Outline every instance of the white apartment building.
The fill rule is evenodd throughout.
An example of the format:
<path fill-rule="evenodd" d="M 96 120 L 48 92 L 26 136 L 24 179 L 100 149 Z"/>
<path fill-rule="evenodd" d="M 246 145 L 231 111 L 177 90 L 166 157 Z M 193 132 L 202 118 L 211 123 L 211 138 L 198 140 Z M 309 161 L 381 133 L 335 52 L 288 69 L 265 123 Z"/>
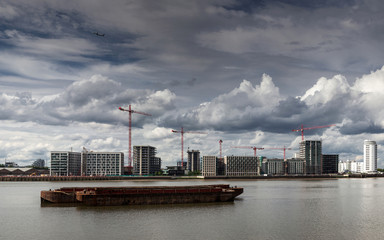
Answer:
<path fill-rule="evenodd" d="M 365 140 L 364 143 L 364 167 L 363 172 L 366 173 L 376 173 L 377 171 L 377 145 L 375 141 L 367 140 Z"/>
<path fill-rule="evenodd" d="M 339 173 L 343 173 L 349 171 L 347 172 L 358 173 L 362 173 L 363 171 L 364 163 L 362 162 L 358 162 L 354 160 L 352 161 L 349 160 L 345 161 L 340 161 L 338 164 L 338 171 Z"/>
<path fill-rule="evenodd" d="M 89 176 L 96 176 L 117 175 L 122 175 L 124 171 L 124 154 L 121 152 L 84 152 L 81 154 L 82 170 L 82 174 Z"/>

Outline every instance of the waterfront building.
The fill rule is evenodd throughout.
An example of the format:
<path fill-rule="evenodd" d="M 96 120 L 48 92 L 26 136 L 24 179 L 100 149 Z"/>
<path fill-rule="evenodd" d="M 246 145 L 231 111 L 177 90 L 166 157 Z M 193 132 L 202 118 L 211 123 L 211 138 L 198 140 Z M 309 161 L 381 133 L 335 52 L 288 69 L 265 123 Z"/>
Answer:
<path fill-rule="evenodd" d="M 186 169 L 185 171 L 186 167 L 185 166 L 181 167 L 183 166 L 166 166 L 166 168 L 163 172 L 163 174 L 171 176 L 182 176 L 186 174 Z"/>
<path fill-rule="evenodd" d="M 19 167 L 17 163 L 13 162 L 8 162 L 6 160 L 4 166 L 8 168 L 14 168 L 12 167 L 16 168 Z"/>
<path fill-rule="evenodd" d="M 364 143 L 364 167 L 363 172 L 366 173 L 376 173 L 377 171 L 377 145 L 375 141 L 365 140 Z"/>
<path fill-rule="evenodd" d="M 53 176 L 81 176 L 81 169 L 82 171 L 81 162 L 81 153 L 79 152 L 54 151 L 53 151 L 51 153 L 51 162 L 50 175 Z"/>
<path fill-rule="evenodd" d="M 226 176 L 254 176 L 259 175 L 258 166 L 258 160 L 256 156 L 225 156 L 224 159 L 225 168 Z"/>
<path fill-rule="evenodd" d="M 156 148 L 152 146 L 134 146 L 133 149 L 133 160 L 134 174 L 137 175 L 151 175 L 156 173 L 157 172 L 161 171 L 161 158 L 157 157 L 156 156 L 156 152 L 157 154 Z"/>
<path fill-rule="evenodd" d="M 217 176 L 222 176 L 226 175 L 225 170 L 225 166 L 224 159 L 223 157 L 221 158 L 217 158 Z"/>
<path fill-rule="evenodd" d="M 322 146 L 321 141 L 319 141 L 305 140 L 300 143 L 300 157 L 301 159 L 305 159 L 306 173 L 307 174 L 321 174 L 322 172 Z"/>
<path fill-rule="evenodd" d="M 358 162 L 354 160 L 353 161 L 349 160 L 345 161 L 340 161 L 338 164 L 338 172 L 341 173 L 351 172 L 352 173 L 362 173 L 363 171 L 364 163 L 362 162 Z"/>
<path fill-rule="evenodd" d="M 45 166 L 45 160 L 41 159 L 37 159 L 37 161 L 36 159 L 32 165 L 33 167 L 40 168 L 44 168 Z"/>
<path fill-rule="evenodd" d="M 287 165 L 287 174 L 289 175 L 293 175 L 300 174 L 298 175 L 305 174 L 305 161 L 306 160 L 297 158 L 293 158 L 291 159 L 287 159 L 286 163 Z"/>
<path fill-rule="evenodd" d="M 34 168 L 18 167 L 19 168 L 13 167 L 3 167 L 5 168 L 0 168 L 0 176 L 32 176 L 47 175 L 49 174 L 49 170 L 47 169 L 38 169 Z"/>
<path fill-rule="evenodd" d="M 199 150 L 188 150 L 187 153 L 188 153 L 187 168 L 188 171 L 193 172 L 201 171 L 200 162 L 200 154 Z"/>
<path fill-rule="evenodd" d="M 124 154 L 121 152 L 94 152 L 86 151 L 82 153 L 81 160 L 82 174 L 88 176 L 95 176 L 116 175 L 122 175 L 124 171 Z"/>
<path fill-rule="evenodd" d="M 203 156 L 202 165 L 202 176 L 217 176 L 218 162 L 218 158 L 215 156 Z"/>
<path fill-rule="evenodd" d="M 282 159 L 266 159 L 265 164 L 266 162 L 265 166 L 264 173 L 270 175 L 284 175 L 285 170 L 284 165 L 284 160 Z"/>
<path fill-rule="evenodd" d="M 363 171 L 364 163 L 362 162 L 353 161 L 351 164 L 351 172 L 362 173 Z"/>
<path fill-rule="evenodd" d="M 339 154 L 323 154 L 322 157 L 322 173 L 325 174 L 334 174 L 338 173 L 338 172 Z"/>

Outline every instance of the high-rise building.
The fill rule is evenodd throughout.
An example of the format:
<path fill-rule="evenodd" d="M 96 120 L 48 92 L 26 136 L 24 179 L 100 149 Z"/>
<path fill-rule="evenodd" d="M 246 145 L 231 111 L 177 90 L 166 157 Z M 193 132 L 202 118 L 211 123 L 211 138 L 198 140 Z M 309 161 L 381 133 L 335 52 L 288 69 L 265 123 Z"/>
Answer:
<path fill-rule="evenodd" d="M 187 153 L 188 153 L 187 170 L 191 172 L 194 172 L 201 171 L 200 162 L 200 154 L 199 150 L 191 150 L 193 151 L 188 150 Z"/>
<path fill-rule="evenodd" d="M 258 166 L 258 160 L 256 156 L 225 156 L 224 158 L 224 162 L 226 170 L 226 172 L 225 170 L 227 176 L 254 176 L 259 175 Z"/>
<path fill-rule="evenodd" d="M 53 176 L 81 176 L 81 153 L 79 152 L 74 152 L 56 151 L 52 151 L 51 154 L 51 162 L 50 175 Z"/>
<path fill-rule="evenodd" d="M 322 146 L 321 141 L 319 141 L 305 140 L 300 143 L 300 157 L 301 159 L 305 159 L 306 170 L 306 174 L 321 174 L 322 172 Z"/>
<path fill-rule="evenodd" d="M 322 173 L 325 174 L 334 174 L 338 173 L 338 172 L 339 154 L 323 154 L 322 157 Z"/>
<path fill-rule="evenodd" d="M 203 156 L 202 165 L 202 175 L 205 176 L 217 176 L 217 172 L 218 158 L 215 156 Z"/>
<path fill-rule="evenodd" d="M 377 145 L 375 141 L 365 140 L 364 143 L 364 170 L 362 170 L 366 173 L 373 173 L 377 172 Z"/>
<path fill-rule="evenodd" d="M 81 161 L 82 163 L 82 171 L 83 175 L 91 176 L 94 175 L 98 176 L 113 175 L 122 175 L 124 171 L 124 154 L 121 152 L 91 152 L 87 151 L 82 153 Z"/>
<path fill-rule="evenodd" d="M 157 154 L 156 148 L 151 146 L 134 146 L 133 149 L 133 160 L 134 174 L 137 175 L 146 175 L 155 174 L 155 173 L 160 171 L 161 169 L 161 158 L 157 157 L 156 156 L 156 152 Z"/>

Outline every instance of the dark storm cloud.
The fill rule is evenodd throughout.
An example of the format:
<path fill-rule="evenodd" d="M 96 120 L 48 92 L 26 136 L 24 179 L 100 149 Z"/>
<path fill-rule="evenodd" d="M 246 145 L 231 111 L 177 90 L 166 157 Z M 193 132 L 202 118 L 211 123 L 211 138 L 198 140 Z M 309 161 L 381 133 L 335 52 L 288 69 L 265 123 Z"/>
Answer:
<path fill-rule="evenodd" d="M 311 86 L 313 80 L 321 76 L 331 76 L 339 72 L 354 77 L 382 65 L 383 53 L 376 51 L 381 45 L 384 36 L 380 30 L 383 24 L 380 12 L 383 4 L 379 1 L 211 1 L 115 1 L 111 3 L 103 1 L 68 1 L 64 2 L 50 1 L 5 1 L 1 7 L 4 22 L 1 29 L 14 31 L 19 33 L 7 41 L 1 41 L 0 44 L 11 44 L 13 51 L 7 51 L 36 57 L 39 61 L 49 61 L 53 68 L 69 70 L 74 73 L 81 72 L 94 71 L 100 64 L 105 66 L 102 71 L 94 72 L 109 76 L 124 84 L 130 84 L 123 78 L 130 69 L 125 65 L 135 63 L 141 68 L 150 70 L 150 74 L 143 74 L 135 78 L 133 82 L 137 88 L 155 88 L 165 83 L 178 83 L 171 86 L 177 94 L 188 96 L 193 104 L 199 103 L 195 97 L 206 99 L 232 89 L 234 79 L 250 79 L 266 72 L 274 77 L 276 85 L 288 95 L 300 93 Z M 191 78 L 205 79 L 191 89 L 184 87 Z M 105 37 L 94 37 L 93 30 L 106 33 Z M 78 81 L 69 75 L 61 77 Z M 18 70 L 11 68 L 14 74 L 19 75 Z M 114 71 L 115 67 L 119 67 L 120 71 Z M 23 43 L 18 36 L 23 36 Z"/>

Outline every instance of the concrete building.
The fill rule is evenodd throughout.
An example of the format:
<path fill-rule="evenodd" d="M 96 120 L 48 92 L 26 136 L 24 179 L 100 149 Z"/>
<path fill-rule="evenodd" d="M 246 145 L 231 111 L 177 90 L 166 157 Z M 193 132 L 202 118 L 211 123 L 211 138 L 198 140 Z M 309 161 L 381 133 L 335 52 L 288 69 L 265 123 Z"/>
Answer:
<path fill-rule="evenodd" d="M 200 154 L 199 150 L 188 150 L 187 153 L 188 153 L 187 168 L 188 171 L 193 172 L 201 171 L 200 160 Z"/>
<path fill-rule="evenodd" d="M 287 165 L 287 174 L 290 175 L 300 175 L 305 174 L 305 161 L 306 160 L 297 158 L 293 158 L 291 159 L 287 159 L 286 163 Z"/>
<path fill-rule="evenodd" d="M 44 168 L 45 166 L 45 160 L 41 159 L 37 159 L 37 161 L 36 159 L 32 165 L 33 167 L 40 168 Z"/>
<path fill-rule="evenodd" d="M 215 156 L 203 156 L 202 165 L 202 176 L 217 176 L 217 172 L 218 158 Z"/>
<path fill-rule="evenodd" d="M 133 163 L 134 171 L 133 171 L 135 175 L 152 175 L 161 170 L 161 158 L 157 157 L 156 156 L 156 152 L 157 154 L 156 148 L 151 146 L 134 146 L 133 149 Z"/>
<path fill-rule="evenodd" d="M 253 156 L 226 156 L 224 157 L 224 161 L 226 172 L 226 176 L 254 176 L 259 175 L 258 166 L 258 161 L 257 157 Z"/>
<path fill-rule="evenodd" d="M 225 167 L 224 158 L 217 158 L 217 176 L 222 176 L 226 175 L 225 170 L 226 170 Z"/>
<path fill-rule="evenodd" d="M 266 163 L 265 165 L 264 174 L 273 175 L 283 175 L 285 174 L 284 161 L 283 159 L 266 159 L 265 162 Z"/>
<path fill-rule="evenodd" d="M 54 151 L 53 151 L 51 153 L 51 162 L 50 175 L 53 176 L 81 176 L 81 168 L 82 170 L 81 163 L 81 153 L 79 152 Z"/>
<path fill-rule="evenodd" d="M 82 153 L 81 158 L 82 174 L 88 176 L 95 176 L 116 175 L 122 175 L 124 171 L 124 154 L 121 152 L 91 152 L 87 151 Z"/>
<path fill-rule="evenodd" d="M 321 141 L 317 141 L 305 140 L 307 141 L 302 141 L 300 144 L 300 157 L 301 159 L 305 159 L 306 170 L 306 174 L 321 174 L 322 172 L 322 146 Z"/>
<path fill-rule="evenodd" d="M 322 157 L 322 173 L 325 174 L 334 174 L 338 173 L 338 172 L 339 154 L 323 154 Z"/>
<path fill-rule="evenodd" d="M 376 173 L 377 171 L 377 145 L 375 141 L 365 140 L 364 143 L 364 167 L 363 172 L 366 173 Z"/>

